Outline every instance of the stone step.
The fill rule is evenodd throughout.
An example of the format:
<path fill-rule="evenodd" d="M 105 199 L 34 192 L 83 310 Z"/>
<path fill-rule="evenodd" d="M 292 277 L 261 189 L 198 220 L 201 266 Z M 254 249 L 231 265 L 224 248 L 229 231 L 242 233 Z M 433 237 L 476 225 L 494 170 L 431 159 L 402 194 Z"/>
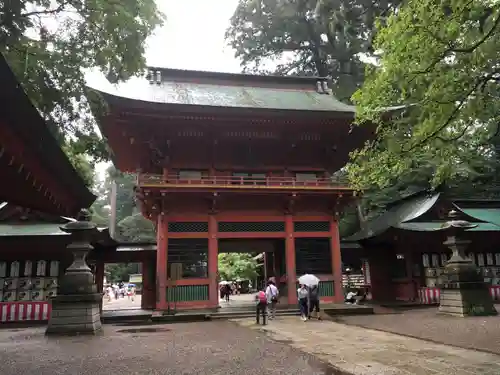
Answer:
<path fill-rule="evenodd" d="M 251 318 L 256 316 L 256 312 L 254 311 L 245 311 L 247 312 L 229 313 L 217 313 L 210 316 L 211 321 L 212 320 L 225 319 L 234 319 Z M 298 316 L 300 312 L 296 311 L 277 311 L 276 314 L 277 317 L 284 316 Z"/>
<path fill-rule="evenodd" d="M 227 307 L 216 310 L 203 310 L 191 311 L 187 310 L 181 311 L 171 314 L 164 314 L 157 312 L 152 314 L 150 313 L 146 314 L 123 311 L 119 314 L 113 315 L 106 314 L 106 316 L 102 317 L 103 323 L 124 322 L 132 321 L 143 322 L 164 323 L 204 321 L 216 319 L 235 319 L 240 318 L 255 317 L 255 306 L 240 306 L 236 308 L 231 308 Z M 322 306 L 322 312 L 329 316 L 348 315 L 356 315 L 373 314 L 374 310 L 372 306 L 362 305 L 327 305 Z M 276 316 L 299 316 L 299 309 L 291 306 L 284 306 L 276 311 Z"/>

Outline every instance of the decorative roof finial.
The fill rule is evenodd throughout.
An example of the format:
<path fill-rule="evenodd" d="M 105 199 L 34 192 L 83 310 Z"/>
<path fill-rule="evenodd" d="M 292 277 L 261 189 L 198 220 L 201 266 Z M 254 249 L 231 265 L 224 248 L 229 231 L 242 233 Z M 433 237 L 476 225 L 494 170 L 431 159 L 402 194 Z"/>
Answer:
<path fill-rule="evenodd" d="M 76 219 L 78 220 L 76 221 L 83 221 L 87 222 L 91 221 L 92 217 L 92 215 L 88 209 L 81 209 L 77 215 Z"/>

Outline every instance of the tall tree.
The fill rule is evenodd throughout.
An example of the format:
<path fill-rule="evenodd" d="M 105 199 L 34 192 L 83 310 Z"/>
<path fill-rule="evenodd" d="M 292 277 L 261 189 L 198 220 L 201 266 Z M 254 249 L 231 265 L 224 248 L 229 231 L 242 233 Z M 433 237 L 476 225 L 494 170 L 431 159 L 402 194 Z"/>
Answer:
<path fill-rule="evenodd" d="M 111 264 L 105 264 L 105 271 L 109 273 L 109 282 L 113 283 L 124 282 L 128 282 L 130 274 L 135 274 L 139 273 L 139 263 L 113 263 Z"/>
<path fill-rule="evenodd" d="M 253 255 L 246 253 L 223 253 L 219 255 L 218 261 L 219 273 L 222 280 L 233 281 L 238 279 L 247 280 L 253 280 L 257 277 L 258 271 L 258 264 Z"/>
<path fill-rule="evenodd" d="M 371 43 L 374 30 L 374 18 L 383 17 L 400 1 L 333 0 L 240 0 L 226 35 L 228 42 L 236 51 L 236 56 L 241 58 L 244 70 L 264 73 L 294 75 L 312 75 L 331 76 L 334 84 L 333 88 L 338 98 L 348 100 L 352 94 L 363 81 L 364 64 L 360 61 L 360 53 L 372 54 Z"/>
<path fill-rule="evenodd" d="M 85 84 L 84 74 L 89 69 L 96 68 L 102 71 L 111 83 L 123 81 L 134 75 L 140 74 L 145 66 L 144 53 L 145 40 L 163 21 L 163 16 L 158 10 L 153 0 L 51 0 L 33 0 L 29 1 L 12 0 L 0 2 L 0 52 L 4 54 L 30 98 L 46 120 L 55 136 L 77 153 L 88 153 L 98 160 L 107 158 L 106 148 L 98 136 L 90 113 L 87 99 L 90 94 Z"/>
<path fill-rule="evenodd" d="M 430 177 L 430 186 L 435 187 L 451 181 L 469 180 L 491 175 L 498 165 L 493 142 L 498 137 L 500 116 L 500 64 L 500 45 L 498 41 L 500 34 L 500 4 L 495 1 L 442 0 L 409 0 L 394 14 L 390 16 L 385 27 L 381 27 L 376 39 L 375 48 L 381 52 L 379 64 L 368 69 L 365 84 L 353 97 L 358 107 L 358 123 L 374 122 L 378 125 L 377 140 L 367 143 L 363 149 L 353 153 L 349 173 L 352 182 L 359 188 L 376 188 L 390 186 L 418 174 Z M 404 110 L 393 114 L 390 119 L 382 109 L 395 105 L 404 106 Z"/>
<path fill-rule="evenodd" d="M 135 175 L 122 173 L 116 170 L 115 166 L 110 166 L 106 171 L 105 181 L 96 187 L 99 197 L 92 207 L 93 211 L 93 219 L 97 224 L 108 225 L 112 216 L 111 213 L 112 185 L 116 183 L 116 210 L 114 219 L 116 220 L 116 240 L 126 242 L 137 242 L 156 243 L 156 229 L 152 222 L 137 212 L 134 195 Z"/>
<path fill-rule="evenodd" d="M 110 166 L 106 171 L 106 175 L 104 183 L 103 192 L 106 202 L 111 203 L 112 185 L 115 182 L 117 186 L 116 193 L 117 191 L 116 202 L 116 221 L 119 222 L 135 213 L 135 198 L 134 193 L 135 179 L 136 179 L 135 175 L 123 173 L 117 170 L 114 166 Z"/>
<path fill-rule="evenodd" d="M 68 145 L 64 145 L 63 148 L 68 158 L 76 170 L 77 170 L 84 181 L 87 187 L 93 187 L 95 183 L 96 176 L 94 170 L 89 162 L 88 157 L 84 154 L 75 152 L 73 148 Z"/>
<path fill-rule="evenodd" d="M 157 240 L 156 235 L 156 230 L 154 225 L 151 220 L 146 219 L 142 214 L 138 213 L 133 215 L 128 216 L 117 223 L 117 231 L 116 236 L 118 241 L 129 242 L 156 243 Z"/>

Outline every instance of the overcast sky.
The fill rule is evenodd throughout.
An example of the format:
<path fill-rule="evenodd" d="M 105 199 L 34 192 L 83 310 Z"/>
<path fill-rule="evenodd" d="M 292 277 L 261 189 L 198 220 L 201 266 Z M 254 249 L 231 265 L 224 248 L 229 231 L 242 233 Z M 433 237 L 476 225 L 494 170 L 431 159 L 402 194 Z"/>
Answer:
<path fill-rule="evenodd" d="M 154 35 L 148 40 L 146 54 L 147 64 L 152 66 L 193 70 L 201 70 L 237 73 L 241 71 L 240 63 L 234 56 L 234 51 L 226 45 L 224 38 L 225 31 L 229 25 L 229 21 L 237 5 L 239 0 L 156 0 L 161 11 L 165 13 L 167 20 L 162 28 L 157 29 Z M 106 91 L 106 87 L 110 85 L 101 74 L 94 72 L 88 74 L 87 79 L 89 85 Z M 98 174 L 102 177 L 107 164 L 99 164 L 97 168 Z M 133 89 L 136 79 L 132 79 L 127 83 L 128 89 Z"/>
<path fill-rule="evenodd" d="M 237 73 L 241 72 L 240 62 L 234 56 L 234 51 L 225 44 L 224 35 L 239 0 L 156 0 L 160 10 L 168 17 L 163 28 L 158 28 L 153 36 L 147 42 L 146 54 L 147 64 L 151 66 L 192 70 L 201 70 Z M 94 71 L 87 76 L 88 83 L 93 87 L 104 88 L 109 85 L 102 75 Z M 133 86 L 135 80 L 133 78 L 126 86 Z"/>

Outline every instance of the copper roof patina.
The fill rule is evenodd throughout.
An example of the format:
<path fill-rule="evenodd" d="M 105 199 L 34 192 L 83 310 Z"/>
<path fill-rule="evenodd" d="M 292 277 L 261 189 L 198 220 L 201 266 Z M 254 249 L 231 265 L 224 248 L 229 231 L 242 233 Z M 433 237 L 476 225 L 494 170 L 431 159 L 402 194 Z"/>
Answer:
<path fill-rule="evenodd" d="M 367 222 L 361 230 L 342 240 L 349 242 L 365 240 L 382 234 L 391 228 L 399 229 L 408 231 L 423 232 L 441 231 L 449 219 L 444 219 L 433 221 L 414 221 L 420 218 L 436 205 L 439 199 L 443 195 L 440 193 L 428 194 L 423 191 L 396 202 L 388 207 L 387 211 Z M 477 231 L 482 232 L 491 231 L 500 232 L 500 208 L 496 207 L 463 207 L 460 202 L 452 202 L 453 206 L 465 214 L 477 224 L 474 228 L 468 229 L 468 231 Z"/>
<path fill-rule="evenodd" d="M 149 79 L 138 80 L 132 85 L 117 85 L 105 90 L 98 90 L 109 99 L 117 101 L 118 97 L 152 103 L 176 105 L 187 105 L 207 107 L 248 108 L 279 110 L 338 112 L 354 116 L 355 107 L 341 102 L 330 93 L 321 93 L 317 88 L 317 82 L 326 82 L 326 78 L 310 77 L 285 77 L 219 73 L 157 68 L 150 68 Z"/>

